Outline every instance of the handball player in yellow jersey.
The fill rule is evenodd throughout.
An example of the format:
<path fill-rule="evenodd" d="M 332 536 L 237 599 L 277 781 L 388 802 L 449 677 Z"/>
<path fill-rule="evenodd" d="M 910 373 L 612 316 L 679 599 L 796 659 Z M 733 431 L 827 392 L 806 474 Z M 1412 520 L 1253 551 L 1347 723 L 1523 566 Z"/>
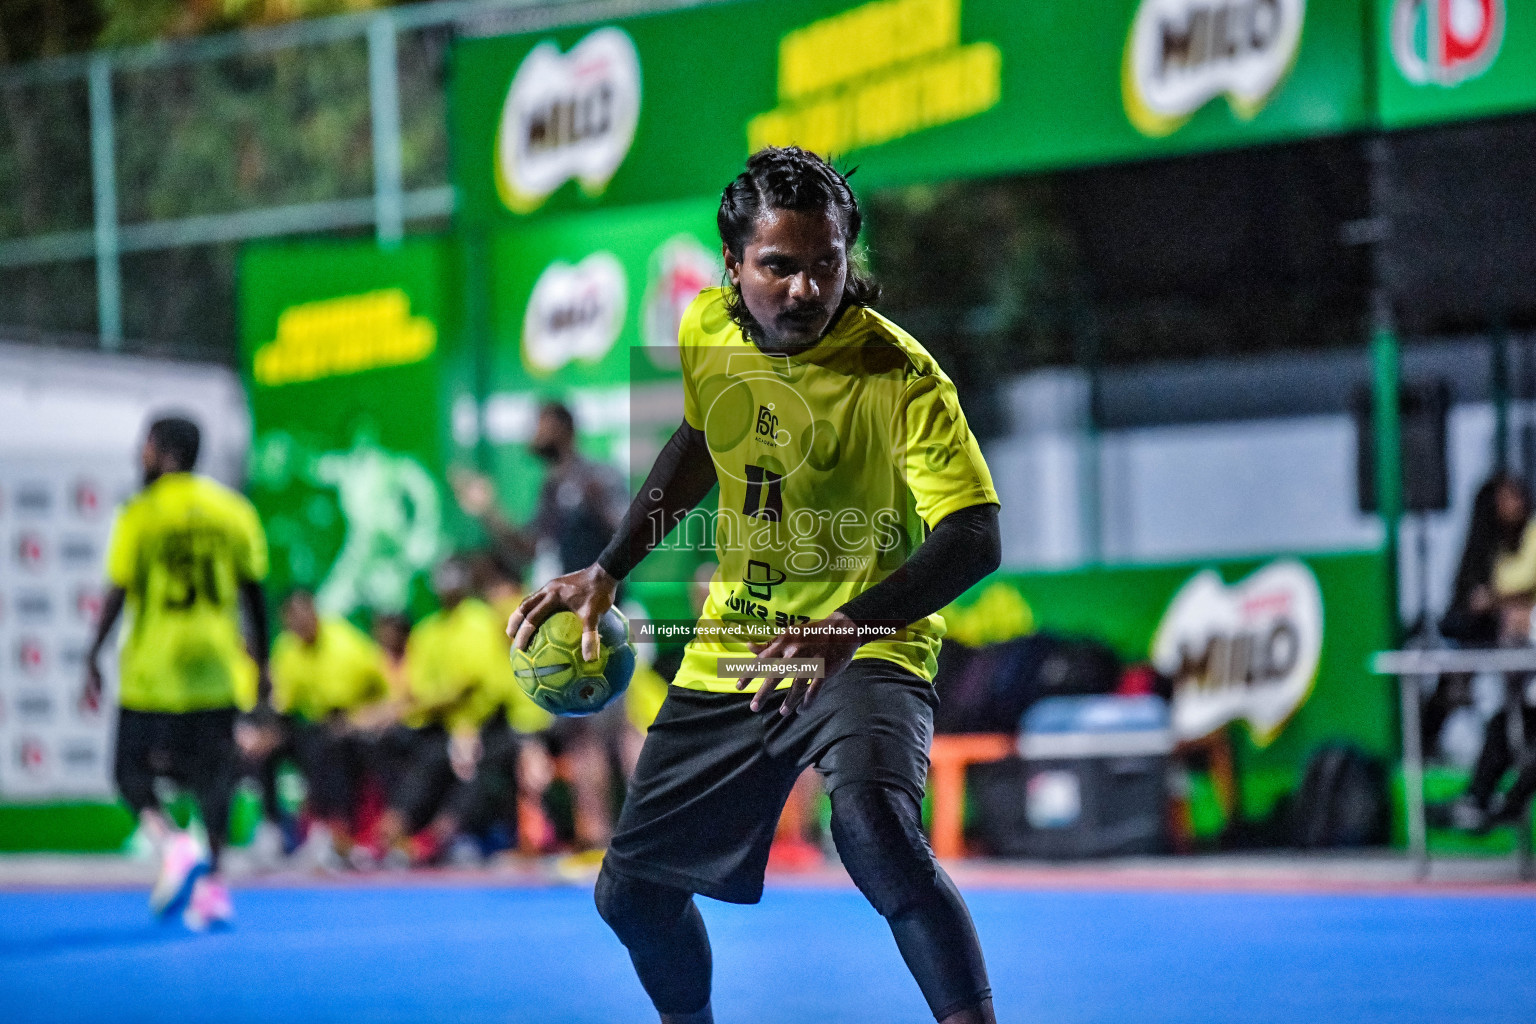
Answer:
<path fill-rule="evenodd" d="M 233 909 L 219 871 L 240 764 L 235 735 L 237 694 L 255 689 L 258 707 L 270 718 L 270 684 L 267 677 L 267 622 L 261 582 L 267 571 L 267 544 L 256 513 L 246 498 L 208 478 L 193 474 L 201 438 L 196 424 L 180 417 L 153 421 L 141 453 L 145 488 L 118 512 L 107 554 L 108 589 L 96 636 L 87 658 L 86 701 L 95 705 L 101 698 L 100 653 L 114 624 L 125 609 L 128 615 L 122 647 L 115 774 L 121 794 L 161 853 L 161 870 L 150 903 L 163 916 L 182 908 L 184 921 L 196 930 L 231 922 Z M 164 776 L 193 793 L 207 833 L 207 856 L 193 835 L 177 829 L 160 806 L 154 782 Z M 241 607 L 250 636 L 242 640 Z"/>
<path fill-rule="evenodd" d="M 693 639 L 646 741 L 594 894 L 599 912 L 625 946 L 663 1024 L 711 1024 L 711 953 L 694 894 L 741 903 L 757 902 L 779 811 L 801 771 L 815 765 L 831 797 L 831 833 L 850 876 L 887 923 L 936 1020 L 948 1024 L 991 1024 L 994 1018 L 985 965 L 967 907 L 928 847 L 919 818 L 932 732 L 933 678 L 943 623 L 937 611 L 998 566 L 997 494 L 948 378 L 919 343 L 871 308 L 879 291 L 849 260 L 861 226 L 858 207 L 844 177 L 819 157 L 795 147 L 757 152 L 723 194 L 717 218 L 729 284 L 702 292 L 683 318 L 678 340 L 684 381 L 684 420 L 660 455 L 607 550 L 589 567 L 557 578 L 526 599 L 507 625 L 520 648 L 552 611 L 568 607 L 585 621 L 584 656 L 596 657 L 598 617 L 611 605 L 618 582 L 718 485 L 715 543 L 719 565 Z"/>

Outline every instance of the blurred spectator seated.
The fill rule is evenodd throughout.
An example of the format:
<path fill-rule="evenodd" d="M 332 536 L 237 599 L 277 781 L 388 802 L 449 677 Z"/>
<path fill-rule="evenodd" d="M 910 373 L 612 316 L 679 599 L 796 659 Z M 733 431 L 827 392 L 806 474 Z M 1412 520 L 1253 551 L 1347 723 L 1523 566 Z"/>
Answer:
<path fill-rule="evenodd" d="M 502 621 L 488 604 L 471 594 L 471 571 L 465 560 L 454 556 L 441 563 L 433 574 L 433 584 L 441 609 L 418 622 L 407 643 L 405 662 L 409 694 L 402 721 L 407 730 L 401 763 L 392 774 L 386 808 L 369 846 L 373 856 L 399 866 L 437 861 L 458 829 L 458 818 L 453 812 L 456 789 L 473 779 L 485 748 L 481 728 L 498 714 L 512 681 Z"/>
<path fill-rule="evenodd" d="M 366 766 L 365 734 L 380 718 L 379 708 L 388 706 L 389 691 L 383 651 L 366 634 L 341 617 L 319 616 L 312 593 L 299 589 L 282 606 L 283 630 L 275 642 L 271 662 L 274 707 L 284 715 L 306 784 L 308 814 L 313 821 L 305 844 L 317 866 L 337 866 L 352 844 L 355 823 L 353 817 Z"/>
<path fill-rule="evenodd" d="M 1532 638 L 1532 611 L 1536 596 L 1536 521 L 1531 520 L 1531 502 L 1522 480 L 1501 472 L 1483 484 L 1476 496 L 1465 549 L 1441 631 L 1448 639 L 1466 646 L 1528 647 Z M 1452 804 L 1431 808 L 1431 823 L 1478 832 L 1519 819 L 1536 788 L 1536 733 L 1536 711 L 1531 707 L 1530 677 L 1514 674 L 1505 680 L 1505 707 L 1487 721 L 1481 749 L 1467 791 Z M 1450 687 L 1465 691 L 1471 681 L 1455 676 L 1442 679 L 1425 712 L 1426 750 L 1433 750 L 1450 708 L 1468 699 L 1457 692 L 1441 696 Z M 1499 783 L 1512 767 L 1516 778 L 1509 791 L 1499 793 Z"/>
<path fill-rule="evenodd" d="M 544 745 L 537 739 L 553 722 L 553 716 L 536 705 L 516 683 L 507 655 L 504 631 L 498 630 L 502 642 L 495 645 L 500 664 L 506 664 L 505 672 L 487 662 L 477 677 L 476 701 L 486 712 L 476 740 L 460 730 L 450 734 L 450 764 L 459 783 L 452 787 L 427 829 L 435 847 L 448 842 L 447 857 L 455 866 L 472 866 L 499 850 L 519 847 L 523 836 L 543 834 L 542 815 L 529 809 L 538 808 L 550 777 Z M 498 626 L 505 620 L 496 612 Z"/>

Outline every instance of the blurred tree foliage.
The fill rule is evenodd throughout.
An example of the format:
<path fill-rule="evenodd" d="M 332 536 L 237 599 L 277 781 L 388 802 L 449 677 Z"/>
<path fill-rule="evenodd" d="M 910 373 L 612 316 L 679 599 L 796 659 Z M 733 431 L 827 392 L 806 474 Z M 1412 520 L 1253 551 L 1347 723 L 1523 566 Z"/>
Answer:
<path fill-rule="evenodd" d="M 103 25 L 103 9 L 93 0 L 0 0 L 0 66 L 82 50 L 92 46 Z"/>
<path fill-rule="evenodd" d="M 125 225 L 291 204 L 366 197 L 374 184 L 367 44 L 360 38 L 211 61 L 198 61 L 117 73 L 113 79 L 119 219 Z M 0 239 L 90 228 L 93 218 L 86 83 L 78 80 L 0 89 Z M 116 46 L 386 6 L 385 0 L 107 0 L 72 4 L 62 0 L 0 0 L 0 63 L 101 46 Z M 233 360 L 235 245 L 127 255 L 123 260 L 125 328 L 131 338 L 151 339 L 215 358 Z M 447 184 L 447 144 L 444 118 L 447 29 L 403 33 L 398 40 L 404 181 L 407 189 Z M 81 329 L 80 307 L 93 308 L 94 297 L 80 294 L 81 273 L 45 268 L 0 270 L 0 322 L 44 331 Z"/>

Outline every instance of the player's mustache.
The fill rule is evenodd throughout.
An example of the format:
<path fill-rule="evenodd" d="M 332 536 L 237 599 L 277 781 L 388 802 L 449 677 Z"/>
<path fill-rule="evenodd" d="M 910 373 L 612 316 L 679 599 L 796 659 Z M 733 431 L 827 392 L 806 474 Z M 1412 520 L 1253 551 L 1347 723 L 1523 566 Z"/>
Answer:
<path fill-rule="evenodd" d="M 779 314 L 779 320 L 802 321 L 807 321 L 817 318 L 825 313 L 825 308 L 820 304 L 803 304 L 791 308 Z"/>

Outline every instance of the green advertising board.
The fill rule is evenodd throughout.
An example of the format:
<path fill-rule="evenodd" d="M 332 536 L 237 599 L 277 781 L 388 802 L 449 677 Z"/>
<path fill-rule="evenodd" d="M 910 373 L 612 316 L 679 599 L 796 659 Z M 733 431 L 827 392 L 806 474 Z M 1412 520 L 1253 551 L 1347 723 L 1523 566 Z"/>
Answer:
<path fill-rule="evenodd" d="M 446 448 L 447 397 L 456 346 L 456 286 L 449 246 L 439 239 L 416 239 L 388 252 L 368 241 L 265 244 L 246 248 L 240 262 L 240 321 L 243 368 L 254 422 L 248 490 L 262 516 L 272 550 L 272 594 L 297 586 L 314 589 L 323 609 L 338 614 L 426 607 L 429 569 L 445 551 L 448 514 L 442 484 Z"/>
<path fill-rule="evenodd" d="M 953 636 L 972 642 L 995 641 L 1010 633 L 1044 630 L 1105 640 L 1127 661 L 1150 661 L 1175 680 L 1174 723 L 1185 740 L 1224 728 L 1232 736 L 1243 780 L 1243 808 L 1251 817 L 1263 816 L 1278 796 L 1295 788 L 1311 754 L 1326 741 L 1348 741 L 1382 757 L 1395 758 L 1399 746 L 1397 701 L 1392 681 L 1368 672 L 1369 655 L 1389 645 L 1391 635 L 1381 599 L 1387 565 L 1380 553 L 1368 552 L 1157 565 L 1099 567 L 1058 572 L 1001 573 L 973 589 L 946 616 Z"/>
<path fill-rule="evenodd" d="M 1359 0 L 1107 0 L 1091 4 L 1019 4 L 1010 0 L 744 0 L 527 35 L 462 40 L 454 49 L 451 115 L 461 214 L 476 224 L 535 213 L 715 195 L 740 169 L 745 154 L 762 145 L 796 143 L 858 166 L 861 188 L 1175 154 L 1343 131 L 1367 124 L 1364 19 Z"/>
<path fill-rule="evenodd" d="M 1381 121 L 1386 127 L 1402 127 L 1527 110 L 1536 107 L 1536 5 L 1522 0 L 1374 0 L 1379 91 L 1378 101 Z"/>
<path fill-rule="evenodd" d="M 632 491 L 683 417 L 676 334 L 684 311 L 700 289 L 718 284 L 724 274 L 714 222 L 715 199 L 633 206 L 622 210 L 566 214 L 506 225 L 494 233 L 490 246 L 490 350 L 483 420 L 492 472 L 504 507 L 519 521 L 531 516 L 546 470 L 527 448 L 540 400 L 557 398 L 572 408 L 579 426 L 581 447 L 591 458 L 630 469 Z M 636 576 L 641 581 L 687 581 L 698 559 L 650 558 Z M 688 615 L 685 587 L 652 590 L 647 605 L 654 615 Z"/>

